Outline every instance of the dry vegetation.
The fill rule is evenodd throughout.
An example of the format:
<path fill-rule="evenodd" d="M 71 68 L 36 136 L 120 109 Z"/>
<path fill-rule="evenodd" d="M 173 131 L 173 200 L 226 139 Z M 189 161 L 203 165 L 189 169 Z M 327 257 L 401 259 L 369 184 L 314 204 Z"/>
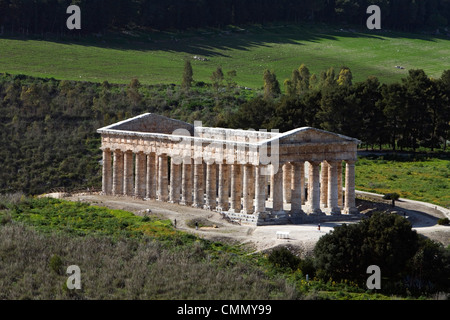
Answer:
<path fill-rule="evenodd" d="M 268 273 L 266 269 L 259 266 L 257 258 L 248 257 L 246 253 L 238 248 L 200 239 L 182 232 L 174 230 L 172 226 L 161 220 L 145 219 L 123 211 L 91 206 L 87 204 L 45 198 L 39 199 L 30 199 L 16 195 L 0 198 L 0 299 L 278 299 L 292 299 L 297 297 L 296 287 L 281 276 Z M 81 271 L 81 290 L 68 290 L 66 284 L 69 275 L 65 272 L 70 265 L 78 265 Z"/>

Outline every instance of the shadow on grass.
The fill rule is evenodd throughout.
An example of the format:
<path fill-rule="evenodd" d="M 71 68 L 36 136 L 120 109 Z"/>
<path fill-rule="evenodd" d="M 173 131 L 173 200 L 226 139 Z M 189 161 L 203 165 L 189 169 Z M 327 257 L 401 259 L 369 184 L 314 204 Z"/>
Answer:
<path fill-rule="evenodd" d="M 32 40 L 39 40 L 65 44 L 72 44 L 122 50 L 150 51 L 155 50 L 171 52 L 182 52 L 209 57 L 218 56 L 228 57 L 225 52 L 229 50 L 240 50 L 247 51 L 254 47 L 262 46 L 270 48 L 280 44 L 302 45 L 306 42 L 319 42 L 323 40 L 331 40 L 338 41 L 342 38 L 362 38 L 383 40 L 387 37 L 392 38 L 405 38 L 432 41 L 436 39 L 450 39 L 424 34 L 391 32 L 382 30 L 378 31 L 369 31 L 365 29 L 358 30 L 324 25 L 272 25 L 264 26 L 258 25 L 246 26 L 242 28 L 230 27 L 223 29 L 202 29 L 173 32 L 166 31 L 162 32 L 126 31 L 109 32 L 105 34 L 76 35 L 72 36 L 68 35 L 63 36 L 49 35 L 44 37 L 32 36 L 20 36 L 4 35 L 3 38 L 23 41 Z"/>

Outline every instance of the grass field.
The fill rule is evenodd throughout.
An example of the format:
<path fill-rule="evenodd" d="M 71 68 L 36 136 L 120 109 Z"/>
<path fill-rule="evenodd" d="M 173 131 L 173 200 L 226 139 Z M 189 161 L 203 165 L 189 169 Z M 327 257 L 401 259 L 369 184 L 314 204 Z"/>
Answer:
<path fill-rule="evenodd" d="M 356 166 L 356 188 L 359 190 L 373 192 L 381 194 L 395 192 L 404 198 L 432 203 L 446 207 L 450 207 L 450 163 L 449 159 L 439 158 L 409 158 L 401 159 L 388 156 L 368 156 L 359 159 Z"/>
<path fill-rule="evenodd" d="M 383 82 L 397 81 L 407 75 L 407 69 L 424 69 L 429 76 L 438 77 L 449 67 L 450 57 L 450 38 L 419 34 L 410 34 L 385 31 L 379 32 L 361 31 L 325 26 L 251 26 L 245 29 L 237 28 L 198 30 L 179 33 L 158 32 L 150 33 L 129 32 L 69 39 L 47 40 L 28 38 L 0 38 L 0 72 L 64 79 L 100 82 L 107 80 L 113 83 L 129 83 L 132 78 L 136 77 L 144 84 L 173 83 L 180 83 L 185 59 L 196 55 L 207 58 L 207 61 L 192 60 L 195 81 L 210 82 L 210 75 L 220 65 L 225 72 L 232 70 L 237 70 L 236 82 L 240 85 L 258 89 L 263 86 L 262 76 L 265 69 L 274 70 L 281 84 L 285 79 L 290 77 L 292 70 L 305 63 L 312 73 L 318 73 L 332 66 L 339 69 L 343 64 L 351 68 L 355 81 L 365 80 L 369 75 L 375 75 Z M 396 64 L 406 69 L 395 69 Z"/>
<path fill-rule="evenodd" d="M 310 282 L 306 281 L 300 268 L 294 270 L 284 267 L 282 263 L 274 265 L 268 258 L 269 254 L 256 253 L 241 245 L 209 241 L 175 229 L 169 220 L 162 220 L 155 216 L 139 217 L 130 212 L 99 207 L 84 203 L 45 198 L 29 198 L 17 194 L 0 196 L 0 280 L 0 299 L 180 299 L 185 300 L 206 299 L 257 300 L 280 299 L 288 300 L 293 299 L 401 299 L 379 293 L 371 292 L 351 281 L 323 281 L 311 275 Z M 66 267 L 73 264 L 78 265 L 82 271 L 82 290 L 73 292 L 64 285 L 67 279 Z"/>

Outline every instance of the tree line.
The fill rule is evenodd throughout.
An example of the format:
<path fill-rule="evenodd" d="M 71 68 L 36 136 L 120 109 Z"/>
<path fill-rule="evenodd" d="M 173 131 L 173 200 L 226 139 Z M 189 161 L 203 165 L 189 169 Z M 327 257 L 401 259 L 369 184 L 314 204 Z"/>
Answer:
<path fill-rule="evenodd" d="M 66 26 L 67 15 L 66 10 L 72 3 L 81 7 L 82 33 L 101 32 L 116 28 L 148 28 L 162 30 L 184 30 L 189 28 L 222 27 L 229 25 L 260 24 L 282 21 L 295 23 L 310 22 L 323 22 L 335 24 L 348 24 L 366 26 L 367 15 L 366 10 L 372 4 L 378 5 L 382 13 L 382 28 L 410 31 L 425 28 L 447 27 L 450 21 L 450 2 L 443 0 L 428 0 L 424 1 L 408 0 L 319 0 L 312 1 L 302 0 L 188 0 L 184 1 L 174 0 L 98 0 L 94 1 L 84 0 L 37 0 L 33 1 L 13 0 L 0 0 L 0 31 L 6 32 L 32 34 L 55 33 L 68 33 Z"/>
<path fill-rule="evenodd" d="M 263 76 L 264 86 L 261 91 L 241 89 L 235 82 L 236 71 L 219 68 L 211 72 L 211 83 L 195 81 L 195 71 L 188 61 L 183 68 L 180 64 L 180 86 L 172 84 L 148 85 L 141 84 L 138 79 L 132 79 L 128 85 L 47 79 L 18 75 L 0 74 L 0 168 L 0 193 L 22 191 L 28 194 L 37 194 L 46 192 L 55 187 L 82 188 L 101 186 L 100 153 L 100 139 L 96 131 L 100 127 L 147 112 L 152 112 L 191 123 L 197 120 L 208 126 L 248 129 L 278 129 L 283 132 L 299 127 L 310 126 L 339 133 L 360 139 L 365 147 L 389 146 L 393 149 L 410 149 L 415 150 L 419 148 L 446 150 L 450 134 L 450 70 L 444 71 L 439 79 L 431 79 L 421 70 L 410 70 L 408 76 L 398 83 L 382 84 L 374 77 L 370 77 L 365 81 L 353 83 L 351 70 L 344 66 L 337 73 L 332 67 L 316 76 L 304 65 L 293 71 L 292 76 L 280 85 L 275 72 L 267 70 Z"/>
<path fill-rule="evenodd" d="M 284 80 L 284 94 L 273 71 L 266 70 L 264 74 L 264 94 L 241 105 L 239 110 L 230 117 L 227 123 L 228 127 L 278 129 L 282 132 L 305 126 L 315 127 L 360 139 L 367 148 L 381 147 L 388 144 L 393 150 L 409 148 L 415 151 L 420 147 L 446 150 L 450 134 L 450 70 L 444 71 L 439 79 L 432 79 L 422 70 L 409 70 L 408 76 L 400 82 L 382 85 L 376 77 L 371 76 L 365 81 L 353 83 L 351 70 L 347 67 L 343 67 L 337 72 L 332 68 L 324 71 L 318 76 L 311 74 L 305 65 L 301 65 L 298 69 L 294 70 L 290 79 Z"/>

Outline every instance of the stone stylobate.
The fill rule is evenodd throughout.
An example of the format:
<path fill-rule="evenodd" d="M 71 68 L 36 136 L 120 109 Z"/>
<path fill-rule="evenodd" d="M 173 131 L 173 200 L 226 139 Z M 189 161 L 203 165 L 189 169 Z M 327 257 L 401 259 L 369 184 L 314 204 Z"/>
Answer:
<path fill-rule="evenodd" d="M 306 217 L 358 213 L 355 204 L 355 165 L 359 140 L 345 136 L 309 127 L 295 129 L 284 133 L 261 131 L 202 127 L 200 123 L 190 124 L 158 115 L 147 113 L 100 129 L 103 155 L 103 193 L 107 195 L 128 196 L 164 201 L 218 211 L 242 222 L 254 224 L 299 222 Z M 345 194 L 343 190 L 343 170 L 345 170 Z"/>

